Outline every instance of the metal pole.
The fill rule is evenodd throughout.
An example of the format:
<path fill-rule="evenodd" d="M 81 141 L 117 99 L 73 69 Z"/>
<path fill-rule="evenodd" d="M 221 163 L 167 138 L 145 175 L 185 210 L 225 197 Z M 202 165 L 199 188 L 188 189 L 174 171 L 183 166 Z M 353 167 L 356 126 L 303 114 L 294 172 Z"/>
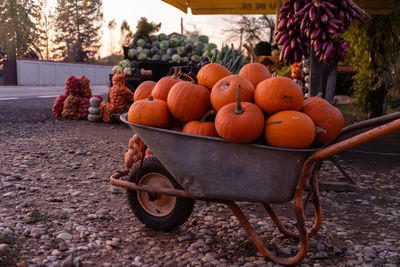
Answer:
<path fill-rule="evenodd" d="M 183 35 L 183 17 L 181 17 L 181 35 Z"/>

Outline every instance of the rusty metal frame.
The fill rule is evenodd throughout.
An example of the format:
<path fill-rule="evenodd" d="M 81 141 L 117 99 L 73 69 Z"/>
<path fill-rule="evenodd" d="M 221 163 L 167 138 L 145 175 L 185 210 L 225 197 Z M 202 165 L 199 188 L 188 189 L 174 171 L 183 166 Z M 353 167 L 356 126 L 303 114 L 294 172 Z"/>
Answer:
<path fill-rule="evenodd" d="M 224 203 L 230 208 L 261 254 L 267 257 L 278 264 L 287 265 L 293 265 L 302 261 L 307 256 L 309 245 L 309 237 L 315 236 L 322 224 L 322 214 L 319 199 L 319 195 L 318 178 L 322 160 L 347 149 L 369 141 L 386 134 L 400 129 L 400 119 L 398 119 L 345 140 L 339 142 L 324 148 L 314 153 L 304 162 L 296 187 L 294 197 L 294 209 L 297 223 L 296 224 L 298 233 L 294 233 L 286 228 L 279 219 L 274 210 L 268 203 L 261 203 L 280 232 L 287 236 L 298 240 L 300 248 L 296 255 L 288 258 L 278 257 L 268 250 L 259 236 L 255 231 L 246 217 L 234 201 L 226 200 L 200 199 L 195 197 L 183 190 L 173 189 L 159 188 L 148 186 L 139 186 L 133 183 L 121 180 L 121 177 L 128 174 L 129 170 L 122 171 L 114 173 L 110 178 L 111 184 L 129 189 L 180 197 Z M 309 183 L 310 187 L 315 217 L 313 226 L 308 232 L 306 228 L 304 212 L 303 194 Z M 142 156 L 144 159 L 144 152 Z"/>

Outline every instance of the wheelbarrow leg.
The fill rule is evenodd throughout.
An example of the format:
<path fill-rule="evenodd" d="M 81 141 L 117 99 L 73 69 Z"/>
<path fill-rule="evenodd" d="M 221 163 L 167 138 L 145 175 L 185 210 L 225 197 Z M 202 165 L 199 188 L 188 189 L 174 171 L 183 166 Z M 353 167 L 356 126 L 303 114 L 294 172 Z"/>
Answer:
<path fill-rule="evenodd" d="M 319 174 L 322 162 L 320 160 L 316 165 L 312 175 L 312 178 L 310 182 L 312 191 L 312 200 L 314 208 L 314 217 L 315 217 L 313 226 L 308 233 L 308 237 L 314 236 L 319 230 L 322 225 L 322 216 L 321 207 L 319 199 L 319 190 L 318 185 L 319 187 L 318 180 Z M 289 237 L 298 239 L 299 235 L 287 229 L 282 223 L 276 213 L 274 209 L 268 204 L 262 204 L 272 220 L 281 233 Z"/>
<path fill-rule="evenodd" d="M 224 203 L 229 206 L 232 211 L 237 218 L 244 229 L 261 254 L 267 257 L 273 261 L 279 264 L 286 265 L 292 265 L 298 263 L 306 257 L 308 250 L 308 237 L 307 232 L 305 227 L 304 214 L 303 210 L 296 210 L 297 224 L 299 231 L 299 237 L 300 249 L 296 255 L 290 258 L 286 258 L 278 257 L 271 252 L 267 249 L 263 242 L 254 230 L 250 223 L 246 217 L 242 212 L 238 206 L 232 201 L 228 201 Z"/>

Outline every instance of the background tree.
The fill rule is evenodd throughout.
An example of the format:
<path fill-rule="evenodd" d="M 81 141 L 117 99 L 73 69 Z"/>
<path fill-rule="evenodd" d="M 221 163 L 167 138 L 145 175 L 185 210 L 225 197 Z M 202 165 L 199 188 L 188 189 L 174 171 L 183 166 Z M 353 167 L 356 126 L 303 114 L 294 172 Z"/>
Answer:
<path fill-rule="evenodd" d="M 88 61 L 93 58 L 98 52 L 100 45 L 101 32 L 100 31 L 103 23 L 102 0 L 57 0 L 57 5 L 55 11 L 55 32 L 54 45 L 55 43 L 54 53 L 57 58 L 69 61 L 84 62 Z"/>
<path fill-rule="evenodd" d="M 0 30 L 0 44 L 1 52 L 8 58 L 12 58 L 23 57 L 30 52 L 35 51 L 34 47 L 34 43 L 37 37 L 35 33 L 36 26 L 33 21 L 33 12 L 37 6 L 34 0 L 2 0 L 0 3 L 0 19 L 1 23 Z"/>
<path fill-rule="evenodd" d="M 51 56 L 50 57 L 51 43 L 53 23 L 53 15 L 48 5 L 48 0 L 37 0 L 38 4 L 33 10 L 33 17 L 36 25 L 35 34 L 37 37 L 34 43 L 34 48 L 36 52 L 40 57 L 42 59 L 49 60 Z"/>
<path fill-rule="evenodd" d="M 127 21 L 124 19 L 120 27 L 120 38 L 119 42 L 121 50 L 123 46 L 128 46 L 132 43 L 134 39 L 134 35 Z"/>
<path fill-rule="evenodd" d="M 273 43 L 274 39 L 275 22 L 272 16 L 267 15 L 255 16 L 244 15 L 240 16 L 237 16 L 233 19 L 226 19 L 230 24 L 231 22 L 232 27 L 223 33 L 228 33 L 228 40 L 237 40 L 238 36 L 240 36 L 254 47 L 255 44 L 262 41 L 267 41 L 271 44 Z"/>
<path fill-rule="evenodd" d="M 148 40 L 152 34 L 158 32 L 161 27 L 161 23 L 148 22 L 147 18 L 145 17 L 141 17 L 137 24 L 136 28 L 136 32 L 135 32 L 133 41 L 135 42 L 139 39 L 143 39 Z"/>
<path fill-rule="evenodd" d="M 110 55 L 114 54 L 115 46 L 114 37 L 113 39 L 115 28 L 116 30 L 117 24 L 115 19 L 114 19 L 110 21 L 109 21 L 107 25 L 107 26 L 109 30 L 110 42 L 109 49 L 109 53 Z"/>
<path fill-rule="evenodd" d="M 370 20 L 362 22 L 354 23 L 346 33 L 346 38 L 349 42 L 351 47 L 348 56 L 358 73 L 354 77 L 354 82 L 355 96 L 358 104 L 362 109 L 368 113 L 369 117 L 376 117 L 386 114 L 386 106 L 387 94 L 396 82 L 398 69 L 400 60 L 400 14 L 392 14 L 390 15 L 375 15 Z M 395 88 L 393 89 L 398 91 L 400 90 Z"/>

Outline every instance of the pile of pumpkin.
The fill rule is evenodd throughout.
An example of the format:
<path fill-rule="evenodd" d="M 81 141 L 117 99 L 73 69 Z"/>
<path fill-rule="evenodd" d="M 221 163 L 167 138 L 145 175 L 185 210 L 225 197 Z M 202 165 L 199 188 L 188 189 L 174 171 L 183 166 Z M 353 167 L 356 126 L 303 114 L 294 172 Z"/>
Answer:
<path fill-rule="evenodd" d="M 333 141 L 339 134 L 344 124 L 344 119 L 341 111 L 320 97 L 312 97 L 304 100 L 302 89 L 291 79 L 287 77 L 272 77 L 265 66 L 255 61 L 244 66 L 237 75 L 233 75 L 228 69 L 218 63 L 210 63 L 201 68 L 195 78 L 185 74 L 185 80 L 179 79 L 176 71 L 173 76 L 164 77 L 157 82 L 143 82 L 136 90 L 134 96 L 135 100 L 128 112 L 128 121 L 134 123 L 150 126 L 170 129 L 191 134 L 220 137 L 232 142 L 265 144 L 276 147 L 300 149 L 327 144 Z M 215 119 L 211 118 L 213 113 L 209 110 L 215 110 Z"/>

